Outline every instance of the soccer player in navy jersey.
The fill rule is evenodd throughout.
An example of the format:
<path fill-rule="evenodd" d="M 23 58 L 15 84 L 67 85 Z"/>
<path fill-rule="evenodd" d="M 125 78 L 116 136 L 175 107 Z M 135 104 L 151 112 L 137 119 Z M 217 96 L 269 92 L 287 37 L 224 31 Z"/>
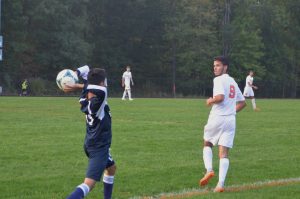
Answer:
<path fill-rule="evenodd" d="M 89 161 L 85 179 L 83 183 L 76 187 L 76 188 L 66 199 L 82 199 L 93 189 L 97 181 L 100 181 L 102 174 L 104 173 L 103 177 L 104 191 L 104 199 L 111 199 L 116 168 L 115 163 L 109 152 L 112 137 L 111 126 L 111 121 L 110 110 L 107 101 L 106 74 L 104 69 L 95 68 L 86 70 L 84 71 L 88 73 L 86 85 L 77 85 L 68 89 L 68 91 L 75 90 L 78 88 L 83 88 L 83 92 L 80 100 L 81 110 L 86 116 L 86 134 L 84 144 L 84 149 Z M 77 72 L 79 76 L 84 77 L 83 72 Z"/>

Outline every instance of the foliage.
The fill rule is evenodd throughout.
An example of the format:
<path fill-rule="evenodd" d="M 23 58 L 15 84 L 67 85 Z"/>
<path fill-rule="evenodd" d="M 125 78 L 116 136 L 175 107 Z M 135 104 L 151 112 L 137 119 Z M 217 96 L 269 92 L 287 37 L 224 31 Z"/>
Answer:
<path fill-rule="evenodd" d="M 299 39 L 300 31 L 300 2 L 296 0 L 242 0 L 238 1 L 222 0 L 134 0 L 130 1 L 108 0 L 54 0 L 24 1 L 11 0 L 3 2 L 2 30 L 4 38 L 3 60 L 0 64 L 0 83 L 5 89 L 13 92 L 18 89 L 20 81 L 25 78 L 41 78 L 51 82 L 62 68 L 70 68 L 74 69 L 84 64 L 94 67 L 103 67 L 107 70 L 112 82 L 110 89 L 113 93 L 117 93 L 121 90 L 119 82 L 125 65 L 131 65 L 134 77 L 139 80 L 136 84 L 136 90 L 141 90 L 151 84 L 153 88 L 147 93 L 167 93 L 171 94 L 175 82 L 178 94 L 189 95 L 209 95 L 212 82 L 212 58 L 223 53 L 227 54 L 231 61 L 230 73 L 240 82 L 244 81 L 247 72 L 250 68 L 255 70 L 257 75 L 256 80 L 261 80 L 261 84 L 281 82 L 280 92 L 274 87 L 267 92 L 257 94 L 266 97 L 299 97 L 299 62 L 297 58 L 300 50 L 300 43 Z"/>

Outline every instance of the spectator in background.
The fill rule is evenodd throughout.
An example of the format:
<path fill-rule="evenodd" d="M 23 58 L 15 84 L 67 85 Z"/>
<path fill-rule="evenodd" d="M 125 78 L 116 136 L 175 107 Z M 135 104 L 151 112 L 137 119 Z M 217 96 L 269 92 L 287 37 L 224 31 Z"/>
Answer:
<path fill-rule="evenodd" d="M 21 87 L 22 87 L 22 91 L 21 96 L 27 96 L 28 94 L 28 83 L 27 79 L 25 79 L 22 84 Z"/>

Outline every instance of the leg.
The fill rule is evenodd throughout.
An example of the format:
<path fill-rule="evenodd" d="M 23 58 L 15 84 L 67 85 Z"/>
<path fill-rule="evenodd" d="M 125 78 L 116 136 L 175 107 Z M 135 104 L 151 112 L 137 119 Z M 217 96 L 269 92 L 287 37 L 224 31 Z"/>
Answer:
<path fill-rule="evenodd" d="M 207 171 L 203 178 L 199 181 L 199 185 L 202 186 L 206 185 L 209 181 L 214 175 L 214 173 L 212 163 L 213 155 L 212 151 L 212 147 L 216 144 L 218 139 L 219 139 L 220 130 L 219 129 L 221 128 L 219 127 L 223 125 L 223 117 L 218 117 L 210 115 L 208 119 L 208 121 L 204 128 L 204 133 L 203 140 L 204 138 L 203 158 L 204 164 Z"/>
<path fill-rule="evenodd" d="M 220 160 L 219 169 L 219 179 L 217 187 L 215 188 L 215 192 L 223 192 L 224 190 L 224 184 L 226 177 L 229 166 L 229 161 L 228 157 L 229 149 L 228 147 L 222 146 L 220 144 L 219 149 L 219 156 Z"/>
<path fill-rule="evenodd" d="M 131 89 L 128 89 L 127 92 L 128 92 L 129 100 L 132 100 L 131 95 Z"/>
<path fill-rule="evenodd" d="M 250 97 L 253 109 L 254 110 L 256 110 L 256 105 L 254 96 L 252 96 Z"/>
<path fill-rule="evenodd" d="M 212 168 L 212 161 L 213 155 L 212 150 L 213 144 L 211 142 L 205 141 L 204 142 L 203 155 L 203 159 L 206 170 L 207 171 L 204 177 L 201 179 L 199 183 L 201 187 L 202 186 L 207 185 L 210 179 L 214 176 L 214 172 Z"/>
<path fill-rule="evenodd" d="M 116 170 L 116 166 L 114 163 L 113 165 L 107 168 L 106 169 L 104 173 L 103 179 L 104 189 L 104 199 L 110 199 L 112 198 L 112 194 L 114 181 L 114 177 Z"/>
<path fill-rule="evenodd" d="M 205 167 L 207 171 L 208 172 L 209 172 L 213 171 L 212 166 L 212 161 L 213 155 L 212 150 L 213 144 L 207 141 L 204 141 L 203 155 L 203 159 Z"/>
<path fill-rule="evenodd" d="M 125 100 L 126 94 L 126 89 L 124 89 L 123 96 L 122 95 L 122 100 Z"/>
<path fill-rule="evenodd" d="M 251 100 L 254 112 L 255 111 L 260 111 L 260 109 L 256 106 L 256 102 L 254 97 L 252 97 Z"/>
<path fill-rule="evenodd" d="M 109 151 L 108 147 L 98 151 L 89 151 L 85 148 L 86 153 L 89 158 L 89 163 L 86 174 L 86 177 L 83 183 L 76 188 L 75 191 L 68 196 L 67 199 L 81 199 L 83 198 L 92 190 L 96 183 L 96 181 L 100 181 L 103 171 L 104 173 L 106 163 L 107 163 Z"/>
<path fill-rule="evenodd" d="M 85 178 L 84 183 L 83 183 L 78 186 L 77 187 L 67 198 L 68 199 L 81 199 L 85 197 L 93 188 L 95 186 L 96 182 L 95 180 L 89 178 Z"/>

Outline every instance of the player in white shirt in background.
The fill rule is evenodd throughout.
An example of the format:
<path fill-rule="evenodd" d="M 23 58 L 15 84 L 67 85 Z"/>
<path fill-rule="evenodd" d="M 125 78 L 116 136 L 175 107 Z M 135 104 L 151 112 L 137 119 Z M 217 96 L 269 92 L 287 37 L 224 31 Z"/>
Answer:
<path fill-rule="evenodd" d="M 246 79 L 246 82 L 243 95 L 246 97 L 251 99 L 252 106 L 254 111 L 259 111 L 260 109 L 256 107 L 256 101 L 255 103 L 254 93 L 253 89 L 257 90 L 258 88 L 258 87 L 253 85 L 253 83 L 254 71 L 250 70 L 249 73 L 249 74 Z"/>
<path fill-rule="evenodd" d="M 132 73 L 130 71 L 130 66 L 127 66 L 125 71 L 122 76 L 122 87 L 124 87 L 124 91 L 123 95 L 122 100 L 125 100 L 126 94 L 128 94 L 129 100 L 133 100 L 131 96 L 131 88 L 130 83 L 131 83 L 133 87 L 134 83 L 132 77 Z"/>
<path fill-rule="evenodd" d="M 233 147 L 233 143 L 235 134 L 236 122 L 236 112 L 238 112 L 246 106 L 245 99 L 234 79 L 227 74 L 228 66 L 228 61 L 225 56 L 214 57 L 214 76 L 213 97 L 210 97 L 206 102 L 207 106 L 212 106 L 208 120 L 208 121 L 204 128 L 204 138 L 203 159 L 206 170 L 206 174 L 199 182 L 199 186 L 205 186 L 214 175 L 212 160 L 213 159 L 212 146 L 219 145 L 219 156 L 220 160 L 219 165 L 219 180 L 214 192 L 223 192 L 226 175 L 229 167 L 229 162 L 228 155 L 229 149 Z"/>

